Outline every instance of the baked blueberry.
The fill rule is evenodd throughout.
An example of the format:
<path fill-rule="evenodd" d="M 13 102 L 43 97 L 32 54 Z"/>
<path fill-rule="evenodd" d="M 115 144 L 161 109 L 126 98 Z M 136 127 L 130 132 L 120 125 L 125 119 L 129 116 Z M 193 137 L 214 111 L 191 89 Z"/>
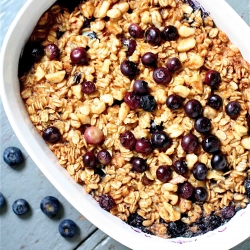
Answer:
<path fill-rule="evenodd" d="M 99 196 L 99 204 L 101 208 L 107 211 L 110 211 L 116 204 L 114 200 L 110 195 L 106 194 L 103 194 Z"/>
<path fill-rule="evenodd" d="M 47 196 L 41 201 L 40 206 L 40 208 L 42 212 L 46 215 L 50 217 L 54 217 L 58 212 L 59 210 L 60 204 L 58 199 L 52 196 Z"/>
<path fill-rule="evenodd" d="M 178 237 L 182 235 L 187 229 L 187 224 L 186 224 L 180 220 L 174 222 L 170 222 L 168 228 L 168 233 L 173 237 Z"/>
<path fill-rule="evenodd" d="M 66 219 L 61 222 L 60 223 L 58 228 L 59 232 L 60 233 L 62 237 L 66 238 L 70 238 L 74 237 L 77 233 L 77 226 L 75 222 L 69 219 Z"/>
<path fill-rule="evenodd" d="M 23 215 L 27 214 L 27 213 L 29 210 L 30 209 L 29 206 L 28 202 L 24 199 L 17 199 L 12 205 L 12 209 L 15 214 L 18 215 Z"/>
<path fill-rule="evenodd" d="M 20 149 L 16 147 L 9 147 L 5 149 L 3 153 L 3 159 L 5 163 L 12 167 L 14 167 L 22 163 L 24 160 L 22 153 Z"/>
<path fill-rule="evenodd" d="M 5 203 L 5 199 L 2 193 L 0 191 L 0 210 L 3 206 L 4 208 Z"/>
<path fill-rule="evenodd" d="M 156 108 L 157 104 L 155 99 L 154 96 L 148 94 L 148 95 L 141 96 L 140 99 L 140 107 L 144 110 L 149 112 L 153 112 Z"/>

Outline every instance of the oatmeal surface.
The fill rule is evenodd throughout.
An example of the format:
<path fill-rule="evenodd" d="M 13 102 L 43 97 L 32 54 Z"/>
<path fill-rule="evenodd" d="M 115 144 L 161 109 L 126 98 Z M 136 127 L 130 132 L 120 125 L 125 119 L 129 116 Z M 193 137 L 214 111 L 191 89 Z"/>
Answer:
<path fill-rule="evenodd" d="M 76 8 L 68 8 L 57 3 L 44 13 L 36 25 L 19 66 L 20 71 L 21 95 L 32 122 L 58 159 L 60 163 L 79 184 L 99 202 L 100 206 L 114 215 L 145 232 L 167 238 L 181 236 L 190 237 L 212 230 L 231 218 L 238 210 L 246 207 L 250 197 L 250 138 L 249 133 L 250 115 L 250 65 L 242 57 L 240 52 L 205 12 L 179 0 L 103 1 L 91 0 L 79 4 Z M 129 130 L 136 138 L 136 145 L 129 147 L 122 143 L 121 136 Z M 164 139 L 168 141 L 164 147 L 156 146 L 152 138 L 156 131 L 163 131 Z M 198 119 L 206 117 L 211 127 L 205 133 L 196 131 Z M 147 83 L 147 94 L 138 95 L 135 90 L 134 84 L 137 79 Z M 154 77 L 159 68 L 167 69 L 170 80 L 161 83 Z M 86 134 L 87 128 L 92 128 L 104 137 L 97 143 L 92 141 Z M 30 45 L 36 52 L 30 68 L 21 66 L 26 62 L 25 53 L 30 50 Z M 148 51 L 156 55 L 156 63 L 149 65 L 142 60 Z M 172 108 L 167 101 L 171 95 L 179 97 L 180 107 Z M 168 39 L 164 34 L 165 28 L 170 26 L 176 29 L 175 38 Z M 173 71 L 167 62 L 172 58 L 178 58 L 181 66 Z M 97 155 L 102 150 L 109 153 L 111 160 L 104 163 Z M 72 59 L 72 51 L 79 48 L 86 60 L 80 62 L 75 55 Z M 157 40 L 146 35 L 152 27 L 161 33 Z M 184 141 L 192 135 L 195 139 L 197 144 L 193 150 Z M 214 71 L 220 79 L 213 85 L 207 75 Z M 219 96 L 222 101 L 220 105 L 211 105 L 211 96 Z M 131 33 L 131 24 L 139 26 L 142 31 L 140 35 Z M 86 156 L 90 151 L 95 157 L 93 166 L 88 164 Z M 182 174 L 175 167 L 177 161 L 182 161 L 185 170 Z M 197 115 L 194 115 L 194 100 L 199 103 L 201 108 Z M 84 88 L 86 82 L 94 83 L 94 91 Z M 53 140 L 47 141 L 44 131 L 54 134 Z M 146 95 L 151 101 L 145 106 L 141 101 Z M 167 173 L 170 177 L 161 178 L 157 171 Z M 127 60 L 130 64 L 128 72 L 122 66 Z M 140 159 L 139 169 L 133 163 L 135 159 Z M 205 171 L 203 178 L 198 174 L 199 168 Z M 219 145 L 208 145 L 211 139 Z M 150 150 L 145 152 L 145 140 Z M 188 112 L 188 104 L 192 105 Z"/>

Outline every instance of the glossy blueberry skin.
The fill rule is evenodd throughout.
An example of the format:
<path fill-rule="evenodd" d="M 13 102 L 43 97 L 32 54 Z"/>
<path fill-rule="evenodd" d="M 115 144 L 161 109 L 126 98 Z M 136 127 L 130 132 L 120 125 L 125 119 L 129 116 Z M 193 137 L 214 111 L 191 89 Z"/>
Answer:
<path fill-rule="evenodd" d="M 226 105 L 225 110 L 228 116 L 229 116 L 233 119 L 236 119 L 240 113 L 241 108 L 241 104 L 240 106 L 239 102 L 235 101 L 232 101 L 230 102 Z"/>
<path fill-rule="evenodd" d="M 97 154 L 97 158 L 99 162 L 103 165 L 107 165 L 111 162 L 112 158 L 109 152 L 110 151 L 104 150 L 100 150 Z"/>
<path fill-rule="evenodd" d="M 14 167 L 22 163 L 24 160 L 22 153 L 20 149 L 15 147 L 9 147 L 5 149 L 3 153 L 3 159 L 5 163 L 12 167 Z"/>
<path fill-rule="evenodd" d="M 170 71 L 167 68 L 161 67 L 157 68 L 153 71 L 153 80 L 158 84 L 167 84 L 171 81 L 172 77 L 172 75 Z"/>
<path fill-rule="evenodd" d="M 225 155 L 221 153 L 216 153 L 218 154 L 214 154 L 211 159 L 211 165 L 213 169 L 218 170 L 224 170 L 227 166 L 227 160 Z"/>
<path fill-rule="evenodd" d="M 194 135 L 192 134 L 188 134 L 186 135 L 182 138 L 181 145 L 183 149 L 186 153 L 190 153 L 194 152 L 197 148 L 199 144 L 198 138 Z"/>
<path fill-rule="evenodd" d="M 158 58 L 158 54 L 155 54 L 151 52 L 148 52 L 144 54 L 141 59 L 142 64 L 147 67 L 156 67 Z"/>
<path fill-rule="evenodd" d="M 202 107 L 201 103 L 197 100 L 196 99 L 192 99 L 188 101 L 184 106 L 184 110 L 186 115 L 190 118 L 196 119 L 197 118 L 202 114 Z"/>
<path fill-rule="evenodd" d="M 195 130 L 199 132 L 200 133 L 208 133 L 210 131 L 211 127 L 211 122 L 208 118 L 204 117 L 199 117 L 201 118 L 198 118 L 195 122 L 194 126 Z"/>
<path fill-rule="evenodd" d="M 133 37 L 135 38 L 139 38 L 143 36 L 143 32 L 141 28 L 138 24 L 130 24 L 129 28 L 128 29 L 129 34 Z"/>
<path fill-rule="evenodd" d="M 211 70 L 207 71 L 207 72 L 205 76 L 205 81 L 204 79 L 205 84 L 206 84 L 214 89 L 217 89 L 218 88 L 220 83 L 221 83 L 221 77 L 219 72 L 214 70 Z"/>
<path fill-rule="evenodd" d="M 194 166 L 192 172 L 195 178 L 195 179 L 200 180 L 205 180 L 206 178 L 206 177 L 208 170 L 205 164 L 200 162 L 197 162 Z"/>
<path fill-rule="evenodd" d="M 223 102 L 222 98 L 218 95 L 217 94 L 213 94 L 209 96 L 207 101 L 207 105 L 213 108 L 214 109 L 219 110 L 223 103 Z"/>
<path fill-rule="evenodd" d="M 137 94 L 138 95 L 147 95 L 149 93 L 149 89 L 148 84 L 146 81 L 142 80 L 139 79 L 139 80 L 134 81 L 133 86 L 133 92 Z"/>
<path fill-rule="evenodd" d="M 178 190 L 179 196 L 185 199 L 187 199 L 191 198 L 191 197 L 193 194 L 194 188 L 190 182 L 183 182 L 185 183 L 181 183 L 178 188 Z"/>
<path fill-rule="evenodd" d="M 50 59 L 48 60 L 54 60 L 58 59 L 60 55 L 60 51 L 57 45 L 53 44 L 48 44 L 45 48 L 45 52 L 46 56 Z"/>
<path fill-rule="evenodd" d="M 172 94 L 168 96 L 166 102 L 167 107 L 172 110 L 175 110 L 180 108 L 184 105 L 183 104 L 184 99 L 180 96 L 176 94 Z"/>
<path fill-rule="evenodd" d="M 203 150 L 207 152 L 208 153 L 213 154 L 218 152 L 220 148 L 220 142 L 218 138 L 214 135 L 207 135 L 203 138 L 202 142 L 202 146 Z"/>
<path fill-rule="evenodd" d="M 135 148 L 136 152 L 143 154 L 147 154 L 151 153 L 152 149 L 153 149 L 150 140 L 149 140 L 145 138 L 140 138 L 142 139 L 137 139 L 136 143 L 135 144 Z"/>
<path fill-rule="evenodd" d="M 133 149 L 134 146 L 136 142 L 136 139 L 134 135 L 131 131 L 125 131 L 124 133 L 120 134 L 119 138 L 120 140 L 121 145 L 126 148 L 129 149 Z"/>
<path fill-rule="evenodd" d="M 137 44 L 135 40 L 133 39 L 124 39 L 122 40 L 123 46 L 124 44 L 127 48 L 126 54 L 127 56 L 131 56 L 134 52 L 136 48 Z"/>
<path fill-rule="evenodd" d="M 155 46 L 155 45 L 159 45 L 161 41 L 161 31 L 156 27 L 151 27 L 147 29 L 145 33 L 145 38 L 146 42 L 147 42 L 152 45 Z"/>
<path fill-rule="evenodd" d="M 12 208 L 13 212 L 17 215 L 24 215 L 28 213 L 26 212 L 28 212 L 30 208 L 29 209 L 29 205 L 27 201 L 23 199 L 19 199 L 13 202 L 15 203 L 12 204 Z"/>
<path fill-rule="evenodd" d="M 139 71 L 137 66 L 134 62 L 127 60 L 126 60 L 122 62 L 120 66 L 121 73 L 125 76 L 130 77 L 128 78 L 132 78 L 135 77 L 138 73 Z"/>
<path fill-rule="evenodd" d="M 172 178 L 172 170 L 166 165 L 161 165 L 161 167 L 160 165 L 156 171 L 156 175 L 157 179 L 164 183 L 165 183 L 171 180 Z"/>
<path fill-rule="evenodd" d="M 96 89 L 96 88 L 95 84 L 91 81 L 86 81 L 82 83 L 82 92 L 89 95 L 90 94 L 94 93 Z"/>
<path fill-rule="evenodd" d="M 183 160 L 178 160 L 174 162 L 173 167 L 174 171 L 178 174 L 184 176 L 185 176 L 188 171 L 187 163 Z"/>
<path fill-rule="evenodd" d="M 163 131 L 158 131 L 154 132 L 151 136 L 151 142 L 153 146 L 153 147 L 161 149 L 165 149 L 171 145 L 171 140 L 167 134 Z"/>
<path fill-rule="evenodd" d="M 99 204 L 101 208 L 107 211 L 110 211 L 116 204 L 113 198 L 108 194 L 103 194 L 99 196 Z"/>
<path fill-rule="evenodd" d="M 75 222 L 69 219 L 66 219 L 61 222 L 60 223 L 58 227 L 59 233 L 60 233 L 62 237 L 66 238 L 70 238 L 74 237 L 77 233 L 77 226 Z"/>
<path fill-rule="evenodd" d="M 42 137 L 45 141 L 53 144 L 58 142 L 61 138 L 62 137 L 60 132 L 58 128 L 54 126 L 49 126 L 51 127 L 47 127 L 43 132 Z"/>
<path fill-rule="evenodd" d="M 94 168 L 96 165 L 97 160 L 95 154 L 91 151 L 87 152 L 83 155 L 83 162 L 85 167 L 88 168 Z"/>
<path fill-rule="evenodd" d="M 50 217 L 53 217 L 58 213 L 60 205 L 59 200 L 56 198 L 51 196 L 47 196 L 41 201 L 40 206 L 40 208 L 42 212 L 46 215 Z"/>
<path fill-rule="evenodd" d="M 139 157 L 135 157 L 134 159 L 133 157 L 132 164 L 132 169 L 136 171 L 137 172 L 141 173 L 145 172 L 148 168 L 148 166 L 145 160 Z"/>
<path fill-rule="evenodd" d="M 181 68 L 182 66 L 181 62 L 178 58 L 174 57 L 172 58 L 171 58 L 167 61 L 166 66 L 170 72 L 171 71 L 173 73 Z"/>
<path fill-rule="evenodd" d="M 0 209 L 4 207 L 5 203 L 5 199 L 2 193 L 0 191 Z"/>
<path fill-rule="evenodd" d="M 205 188 L 201 187 L 198 187 L 194 188 L 194 197 L 196 201 L 201 202 L 205 202 L 207 198 L 207 192 Z"/>
<path fill-rule="evenodd" d="M 86 50 L 84 48 L 80 47 L 73 49 L 70 54 L 70 58 L 72 63 L 75 64 L 81 65 L 86 64 L 88 60 L 88 56 Z"/>
<path fill-rule="evenodd" d="M 161 33 L 161 36 L 163 40 L 168 41 L 172 41 L 177 40 L 179 36 L 178 31 L 176 27 L 171 25 L 169 25 L 165 27 Z"/>

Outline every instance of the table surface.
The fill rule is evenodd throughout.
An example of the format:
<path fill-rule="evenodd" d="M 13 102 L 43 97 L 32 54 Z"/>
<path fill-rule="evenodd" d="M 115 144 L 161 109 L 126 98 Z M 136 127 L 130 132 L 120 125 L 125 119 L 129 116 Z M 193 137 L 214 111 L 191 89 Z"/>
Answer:
<path fill-rule="evenodd" d="M 9 146 L 15 146 L 21 149 L 25 157 L 25 162 L 16 169 L 11 168 L 4 163 L 1 156 L 0 175 L 0 190 L 6 198 L 7 204 L 0 212 L 0 249 L 8 250 L 23 249 L 34 249 L 38 250 L 42 249 L 65 250 L 72 249 L 85 250 L 89 250 L 93 249 L 98 250 L 113 249 L 126 250 L 127 248 L 111 238 L 97 228 L 81 215 L 54 187 L 46 178 L 28 155 L 18 140 L 11 127 L 7 119 L 1 102 L 0 101 L 1 119 L 1 127 L 0 131 L 1 139 L 1 147 L 0 154 L 2 155 L 5 148 Z M 9 26 L 17 13 L 27 0 L 1 0 L 0 7 L 0 48 L 1 48 L 3 40 Z M 50 219 L 41 212 L 40 207 L 40 203 L 43 198 L 48 195 L 57 197 L 61 204 L 61 210 L 56 218 Z M 71 219 L 76 222 L 79 228 L 79 234 L 71 240 L 67 240 L 60 236 L 58 232 L 58 224 L 64 219 Z M 250 0 L 226 0 L 246 22 L 250 25 Z M 13 202 L 19 198 L 23 198 L 27 200 L 31 208 L 31 212 L 23 217 L 19 217 L 14 214 L 11 207 Z M 250 250 L 250 237 L 246 240 L 231 250 Z"/>

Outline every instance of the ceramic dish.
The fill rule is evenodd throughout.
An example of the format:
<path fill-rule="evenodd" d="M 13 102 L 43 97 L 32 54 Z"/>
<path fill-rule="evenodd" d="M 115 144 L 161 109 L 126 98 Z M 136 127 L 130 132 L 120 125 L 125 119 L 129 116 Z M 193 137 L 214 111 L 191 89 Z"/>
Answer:
<path fill-rule="evenodd" d="M 6 36 L 1 53 L 1 96 L 6 113 L 11 124 L 17 136 L 30 156 L 44 174 L 65 198 L 81 213 L 96 226 L 113 238 L 132 249 L 163 249 L 167 248 L 176 249 L 199 249 L 204 247 L 204 246 L 217 249 L 229 249 L 246 239 L 249 235 L 248 225 L 250 224 L 250 205 L 245 209 L 240 210 L 228 223 L 204 235 L 191 238 L 186 238 L 164 239 L 154 236 L 150 236 L 136 231 L 124 222 L 103 210 L 99 207 L 97 202 L 79 186 L 59 164 L 57 159 L 37 132 L 30 120 L 20 96 L 19 82 L 17 76 L 19 56 L 24 45 L 31 33 L 35 25 L 42 13 L 50 7 L 54 2 L 54 0 L 46 0 L 42 1 L 28 0 L 17 16 L 11 26 Z M 241 51 L 244 58 L 250 62 L 250 51 L 248 43 L 250 39 L 250 29 L 232 9 L 222 0 L 216 1 L 216 5 L 210 5 L 208 1 L 204 0 L 200 0 L 200 4 L 209 12 L 217 25 L 221 29 L 228 35 L 230 39 Z M 227 21 L 230 16 L 230 26 Z"/>

